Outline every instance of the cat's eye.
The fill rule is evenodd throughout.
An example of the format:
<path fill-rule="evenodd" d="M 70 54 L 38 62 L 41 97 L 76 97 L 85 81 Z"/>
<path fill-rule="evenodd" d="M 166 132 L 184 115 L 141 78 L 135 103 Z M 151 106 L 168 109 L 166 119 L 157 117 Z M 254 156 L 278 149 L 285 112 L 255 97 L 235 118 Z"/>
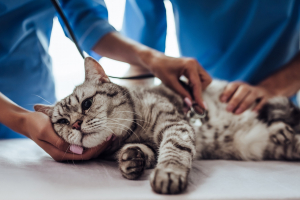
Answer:
<path fill-rule="evenodd" d="M 93 102 L 93 98 L 89 98 L 87 99 L 82 102 L 82 109 L 85 110 L 89 109 L 91 106 Z"/>
<path fill-rule="evenodd" d="M 69 124 L 69 121 L 67 119 L 63 118 L 64 119 L 60 119 L 56 122 L 58 123 L 63 124 Z"/>

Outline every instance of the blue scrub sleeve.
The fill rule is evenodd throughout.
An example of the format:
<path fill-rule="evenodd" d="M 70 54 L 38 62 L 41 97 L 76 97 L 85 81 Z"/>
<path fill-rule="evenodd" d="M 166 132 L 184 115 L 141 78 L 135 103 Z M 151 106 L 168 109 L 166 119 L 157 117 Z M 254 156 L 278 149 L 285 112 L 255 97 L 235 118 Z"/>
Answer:
<path fill-rule="evenodd" d="M 62 9 L 68 20 L 78 42 L 81 48 L 89 54 L 91 55 L 96 54 L 91 50 L 97 42 L 106 34 L 111 32 L 116 31 L 113 26 L 109 24 L 108 19 L 108 12 L 104 0 L 61 0 L 60 2 Z M 67 33 L 66 29 L 61 19 L 60 18 L 60 23 L 61 23 L 66 33 Z"/>
<path fill-rule="evenodd" d="M 121 32 L 126 36 L 132 39 L 141 43 L 162 52 L 166 51 L 165 50 L 165 45 L 167 29 L 166 11 L 164 5 L 163 0 L 126 0 L 125 10 L 122 30 Z"/>

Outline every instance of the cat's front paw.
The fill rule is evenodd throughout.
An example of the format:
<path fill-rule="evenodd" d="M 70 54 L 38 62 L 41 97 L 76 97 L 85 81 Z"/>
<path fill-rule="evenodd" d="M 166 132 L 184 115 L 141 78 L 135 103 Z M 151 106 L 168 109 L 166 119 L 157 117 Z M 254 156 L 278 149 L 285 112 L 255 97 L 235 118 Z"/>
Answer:
<path fill-rule="evenodd" d="M 144 154 L 139 147 L 130 147 L 121 152 L 119 159 L 119 167 L 123 176 L 128 179 L 136 179 L 141 176 L 144 170 L 145 166 L 145 156 Z"/>
<path fill-rule="evenodd" d="M 187 185 L 188 170 L 183 170 L 175 169 L 177 170 L 166 168 L 155 168 L 150 176 L 150 183 L 153 190 L 158 193 L 163 194 L 177 194 L 182 192 L 186 189 Z"/>

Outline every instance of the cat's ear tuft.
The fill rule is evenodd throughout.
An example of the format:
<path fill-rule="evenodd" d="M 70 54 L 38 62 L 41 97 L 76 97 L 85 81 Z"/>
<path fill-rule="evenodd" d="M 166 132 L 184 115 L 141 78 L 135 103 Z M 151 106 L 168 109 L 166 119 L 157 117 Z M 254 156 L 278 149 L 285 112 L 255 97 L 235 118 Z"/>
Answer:
<path fill-rule="evenodd" d="M 86 57 L 84 62 L 85 68 L 85 81 L 93 81 L 97 83 L 95 84 L 102 83 L 109 83 L 110 81 L 108 77 L 105 73 L 102 67 L 97 61 L 90 57 Z"/>
<path fill-rule="evenodd" d="M 53 112 L 53 106 L 39 104 L 35 104 L 37 105 L 34 105 L 34 110 L 38 112 L 41 112 L 45 114 L 50 117 L 52 116 Z"/>

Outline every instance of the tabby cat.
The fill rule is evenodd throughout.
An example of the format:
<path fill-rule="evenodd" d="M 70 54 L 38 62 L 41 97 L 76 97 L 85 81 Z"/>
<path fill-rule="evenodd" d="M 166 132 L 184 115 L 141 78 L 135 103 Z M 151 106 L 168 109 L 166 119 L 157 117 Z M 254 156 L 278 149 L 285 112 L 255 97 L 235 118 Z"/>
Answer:
<path fill-rule="evenodd" d="M 123 176 L 128 179 L 136 179 L 143 173 L 144 169 L 154 168 L 150 176 L 150 184 L 155 192 L 165 194 L 173 194 L 180 193 L 186 189 L 188 176 L 193 159 L 221 159 L 244 160 L 264 160 L 268 159 L 285 160 L 296 160 L 300 158 L 300 110 L 296 107 L 285 97 L 277 97 L 269 101 L 258 113 L 248 110 L 238 116 L 226 111 L 226 103 L 219 102 L 219 97 L 227 83 L 220 81 L 214 81 L 203 93 L 203 98 L 207 105 L 207 116 L 202 119 L 202 126 L 192 126 L 183 111 L 183 101 L 179 96 L 163 85 L 150 88 L 128 88 L 111 83 L 100 64 L 91 58 L 85 58 L 85 82 L 74 89 L 73 93 L 52 106 L 36 105 L 34 109 L 45 113 L 50 117 L 57 134 L 70 144 L 75 144 L 85 148 L 91 148 L 101 144 L 108 139 L 114 139 L 110 148 L 106 149 L 103 155 L 114 157 L 119 163 L 119 168 Z"/>

